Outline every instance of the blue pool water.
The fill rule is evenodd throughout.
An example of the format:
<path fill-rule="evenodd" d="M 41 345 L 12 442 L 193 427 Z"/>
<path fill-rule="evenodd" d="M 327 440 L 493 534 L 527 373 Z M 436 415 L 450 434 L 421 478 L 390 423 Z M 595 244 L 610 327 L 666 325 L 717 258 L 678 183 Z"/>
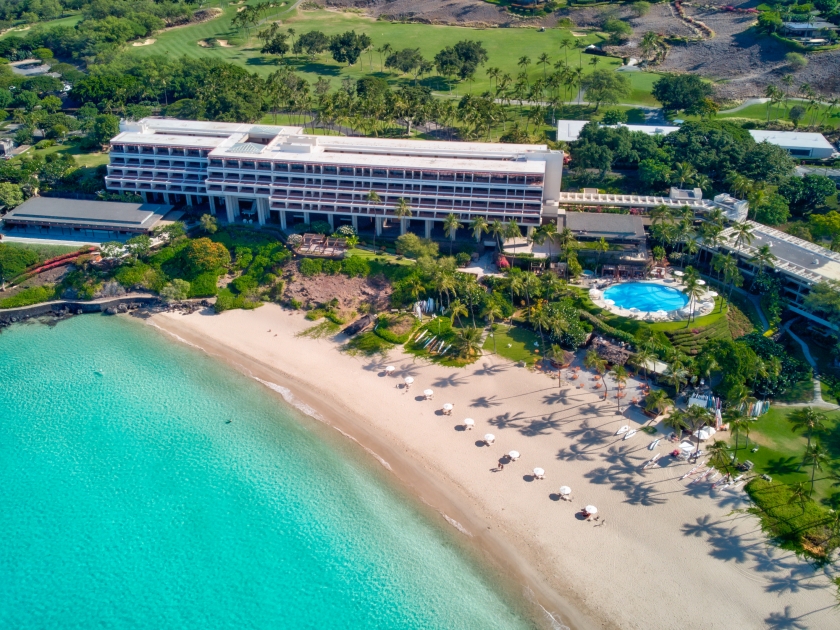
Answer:
<path fill-rule="evenodd" d="M 516 606 L 493 587 L 493 578 L 473 563 L 442 529 L 379 478 L 379 472 L 341 440 L 323 440 L 327 430 L 296 415 L 264 386 L 138 322 L 90 315 L 48 326 L 40 324 L 17 325 L 0 333 L 0 599 L 0 628 L 23 630 L 46 628 L 132 630 L 142 628 L 192 630 L 287 628 L 512 629 L 531 627 Z"/>
<path fill-rule="evenodd" d="M 611 286 L 604 293 L 604 299 L 614 300 L 616 306 L 627 309 L 637 308 L 641 311 L 655 311 L 660 310 L 669 311 L 683 308 L 688 302 L 688 297 L 678 289 L 653 283 L 633 282 Z"/>

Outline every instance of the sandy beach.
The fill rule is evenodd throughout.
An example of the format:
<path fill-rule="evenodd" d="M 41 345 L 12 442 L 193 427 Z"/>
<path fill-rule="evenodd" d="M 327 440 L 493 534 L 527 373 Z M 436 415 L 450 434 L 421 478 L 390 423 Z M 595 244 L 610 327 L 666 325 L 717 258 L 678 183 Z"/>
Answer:
<path fill-rule="evenodd" d="M 623 424 L 638 429 L 648 420 L 634 408 L 617 416 L 615 397 L 603 402 L 591 374 L 581 368 L 580 379 L 558 387 L 558 380 L 523 368 L 495 355 L 486 355 L 465 369 L 439 367 L 394 350 L 387 359 L 349 356 L 338 349 L 343 339 L 316 340 L 295 335 L 313 325 L 301 314 L 269 304 L 253 311 L 155 315 L 147 322 L 257 378 L 295 404 L 355 440 L 390 473 L 514 579 L 563 625 L 572 628 L 836 628 L 840 623 L 828 575 L 786 551 L 768 545 L 756 518 L 739 510 L 747 506 L 742 489 L 713 490 L 709 481 L 680 480 L 694 465 L 670 459 L 667 439 L 652 451 L 647 448 L 653 438 L 640 431 L 628 441 L 614 434 Z M 585 521 L 579 508 L 590 504 L 598 507 L 599 521 Z M 522 457 L 498 470 L 499 459 L 513 449 Z M 641 466 L 659 451 L 664 465 L 644 471 Z M 562 501 L 557 492 L 563 484 L 572 488 L 571 501 Z M 627 401 L 634 397 L 638 381 L 629 381 Z M 481 443 L 486 432 L 497 437 L 492 447 Z M 450 417 L 440 412 L 444 402 L 455 405 Z M 534 480 L 534 467 L 545 469 L 545 480 Z M 463 420 L 474 418 L 475 430 L 465 431 Z M 402 385 L 405 376 L 416 379 L 408 391 Z M 435 392 L 432 401 L 423 399 L 424 388 Z M 383 373 L 386 364 L 396 367 L 393 377 Z"/>

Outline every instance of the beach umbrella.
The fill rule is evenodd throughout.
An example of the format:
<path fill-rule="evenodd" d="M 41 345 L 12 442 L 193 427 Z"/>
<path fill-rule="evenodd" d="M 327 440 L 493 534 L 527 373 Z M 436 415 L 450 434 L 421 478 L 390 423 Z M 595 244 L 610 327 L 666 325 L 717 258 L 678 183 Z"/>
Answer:
<path fill-rule="evenodd" d="M 585 512 L 589 514 L 597 514 L 598 510 L 596 506 L 592 505 L 587 505 L 584 509 Z"/>
<path fill-rule="evenodd" d="M 516 461 L 520 457 L 520 453 L 517 451 L 513 450 L 509 452 L 509 456 L 512 461 Z"/>
<path fill-rule="evenodd" d="M 386 366 L 384 370 L 386 374 L 390 375 L 395 371 L 395 367 L 393 366 Z"/>
<path fill-rule="evenodd" d="M 451 403 L 447 403 L 443 405 L 443 409 L 446 411 L 450 411 L 454 408 L 452 404 Z"/>
<path fill-rule="evenodd" d="M 433 396 L 433 390 L 429 389 L 425 389 L 423 393 L 426 399 L 431 399 Z"/>
<path fill-rule="evenodd" d="M 404 380 L 406 387 L 408 387 L 414 382 L 414 378 L 409 376 L 410 377 L 406 377 Z"/>
<path fill-rule="evenodd" d="M 706 282 L 704 280 L 700 279 L 701 280 L 697 280 L 696 284 L 700 286 L 702 286 L 706 285 Z"/>
<path fill-rule="evenodd" d="M 673 270 L 673 275 L 679 277 L 683 277 L 684 275 L 684 273 L 682 271 L 676 270 L 674 272 Z"/>
<path fill-rule="evenodd" d="M 495 441 L 495 436 L 492 434 L 487 433 L 484 437 L 484 442 L 488 445 L 492 445 Z"/>
<path fill-rule="evenodd" d="M 561 486 L 559 490 L 559 494 L 562 496 L 567 496 L 571 494 L 571 488 L 567 486 Z"/>
<path fill-rule="evenodd" d="M 469 418 L 465 419 L 464 424 L 468 430 L 471 430 L 474 426 L 475 423 L 473 419 Z"/>
<path fill-rule="evenodd" d="M 707 440 L 718 431 L 711 427 L 706 427 L 697 431 L 693 435 L 703 441 Z"/>
<path fill-rule="evenodd" d="M 536 478 L 540 479 L 544 477 L 545 473 L 544 469 L 538 467 L 533 469 L 533 473 Z"/>
<path fill-rule="evenodd" d="M 718 293 L 714 291 L 710 291 L 707 295 L 710 297 L 715 298 L 713 297 L 718 297 L 719 295 Z"/>
<path fill-rule="evenodd" d="M 609 306 L 613 306 L 615 305 L 615 301 L 611 299 L 608 299 L 604 300 L 604 303 Z"/>

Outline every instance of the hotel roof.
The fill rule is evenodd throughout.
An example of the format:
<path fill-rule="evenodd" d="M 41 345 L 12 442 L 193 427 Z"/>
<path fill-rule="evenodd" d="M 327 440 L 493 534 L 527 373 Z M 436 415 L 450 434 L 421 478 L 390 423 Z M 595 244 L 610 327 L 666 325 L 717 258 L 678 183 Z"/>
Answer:
<path fill-rule="evenodd" d="M 778 259 L 775 263 L 775 268 L 795 276 L 811 284 L 826 280 L 840 280 L 840 254 L 759 223 L 748 221 L 753 229 L 754 240 L 750 246 L 742 246 L 741 251 L 753 256 L 758 248 L 764 245 L 770 246 L 770 251 Z M 725 248 L 735 251 L 737 247 L 732 243 L 726 243 Z M 733 228 L 728 228 L 722 235 L 729 237 Z"/>
<path fill-rule="evenodd" d="M 816 133 L 811 133 L 784 131 L 758 130 L 750 130 L 750 134 L 757 143 L 765 141 L 777 145 L 784 147 L 809 148 L 819 148 L 828 149 L 834 151 L 834 147 L 822 134 Z"/>
<path fill-rule="evenodd" d="M 2 217 L 8 223 L 40 225 L 56 225 L 113 231 L 128 231 L 143 232 L 151 230 L 172 207 L 167 205 L 96 201 L 41 197 L 33 197 Z"/>
<path fill-rule="evenodd" d="M 618 238 L 634 240 L 644 239 L 645 235 L 643 222 L 641 217 L 636 215 L 607 213 L 567 212 L 564 216 L 565 226 L 578 235 L 595 238 Z"/>

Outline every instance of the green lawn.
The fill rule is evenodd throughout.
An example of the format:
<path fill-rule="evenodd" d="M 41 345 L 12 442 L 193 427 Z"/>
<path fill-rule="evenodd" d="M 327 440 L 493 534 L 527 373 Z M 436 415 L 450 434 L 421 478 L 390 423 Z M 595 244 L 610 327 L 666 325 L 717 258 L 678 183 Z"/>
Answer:
<path fill-rule="evenodd" d="M 497 324 L 495 334 L 495 345 L 497 354 L 515 362 L 524 362 L 528 365 L 532 365 L 541 357 L 534 351 L 539 349 L 538 345 L 540 340 L 538 335 L 524 327 L 514 326 L 510 330 L 506 324 Z M 486 352 L 494 353 L 494 338 L 488 334 L 483 347 Z"/>
<path fill-rule="evenodd" d="M 722 113 L 718 114 L 717 118 L 749 118 L 767 121 L 768 109 L 767 104 L 753 104 L 739 111 L 731 113 Z M 793 100 L 789 100 L 787 108 L 781 103 L 772 107 L 770 111 L 770 120 L 789 120 L 789 110 L 795 105 L 807 106 L 807 102 Z M 831 116 L 825 122 L 828 124 L 832 124 L 836 125 L 840 120 L 840 112 L 835 110 Z M 803 126 L 809 124 L 812 118 L 812 111 L 808 110 L 806 114 L 800 122 Z M 821 121 L 821 117 L 828 108 L 827 106 L 820 106 L 817 116 L 817 121 Z M 688 116 L 684 119 L 698 119 L 700 118 Z"/>
<path fill-rule="evenodd" d="M 28 154 L 32 154 L 40 156 L 45 156 L 50 154 L 59 153 L 72 155 L 75 159 L 78 165 L 84 167 L 90 167 L 94 168 L 98 166 L 109 162 L 109 154 L 100 152 L 84 152 L 75 144 L 56 145 L 42 149 L 34 149 Z"/>
<path fill-rule="evenodd" d="M 756 472 L 770 475 L 774 481 L 789 484 L 801 482 L 809 482 L 811 471 L 807 466 L 803 466 L 801 471 L 797 471 L 805 450 L 807 441 L 804 435 L 793 433 L 787 418 L 796 409 L 788 407 L 774 407 L 767 413 L 756 420 L 751 427 L 749 447 L 742 434 L 737 455 L 739 461 L 749 460 L 754 462 Z M 832 466 L 836 472 L 840 464 L 840 412 L 831 412 L 826 414 L 829 419 L 828 427 L 822 438 L 822 444 L 830 453 L 833 459 Z M 832 486 L 832 480 L 827 478 L 830 471 L 825 465 L 823 472 L 817 471 L 816 476 L 815 493 L 818 498 L 826 498 L 836 491 Z M 733 447 L 735 443 L 735 436 L 724 433 L 725 438 Z M 749 452 L 757 444 L 760 448 L 756 453 Z"/>
<path fill-rule="evenodd" d="M 291 27 L 299 33 L 317 29 L 331 36 L 348 30 L 365 33 L 372 38 L 374 50 L 387 42 L 394 48 L 417 47 L 428 60 L 441 49 L 465 39 L 481 40 L 488 52 L 489 58 L 486 68 L 497 67 L 514 78 L 521 69 L 516 65 L 520 57 L 529 56 L 532 62 L 528 70 L 532 80 L 543 76 L 543 68 L 537 62 L 539 55 L 545 51 L 553 62 L 566 57 L 571 66 L 581 62 L 586 74 L 594 68 L 588 63 L 590 56 L 580 54 L 577 50 L 561 51 L 559 44 L 565 37 L 588 44 L 602 41 L 602 35 L 591 33 L 584 38 L 571 38 L 568 29 L 551 28 L 541 33 L 535 28 L 502 28 L 480 29 L 412 23 L 393 23 L 383 20 L 375 20 L 357 13 L 320 10 L 310 11 L 281 9 L 269 19 L 282 19 L 284 26 Z M 238 7 L 228 5 L 222 17 L 203 23 L 159 33 L 153 45 L 129 48 L 128 53 L 136 56 L 165 55 L 196 57 L 214 57 L 241 65 L 262 75 L 270 73 L 283 63 L 279 58 L 259 53 L 261 43 L 255 37 L 258 27 L 249 33 L 233 29 L 230 22 Z M 287 63 L 311 82 L 322 76 L 330 79 L 336 87 L 345 76 L 355 79 L 371 73 L 382 76 L 392 83 L 409 82 L 413 78 L 383 71 L 380 54 L 373 52 L 367 54 L 353 67 L 335 63 L 326 52 L 314 60 L 287 56 Z M 654 104 L 648 92 L 657 75 L 637 72 L 627 74 L 634 87 L 633 101 L 642 104 Z M 462 83 L 452 86 L 452 94 L 480 93 L 492 87 L 484 71 L 480 69 L 473 84 Z M 197 43 L 210 38 L 243 40 L 241 45 L 206 48 Z M 422 78 L 422 83 L 442 92 L 449 92 L 449 87 L 439 76 Z M 622 63 L 617 59 L 601 57 L 597 68 L 617 67 Z"/>
<path fill-rule="evenodd" d="M 399 257 L 389 254 L 379 252 L 375 253 L 372 250 L 359 248 L 348 249 L 347 256 L 358 256 L 369 260 L 376 259 L 384 259 L 383 262 L 399 265 L 411 265 L 415 264 L 415 260 L 403 257 Z"/>
<path fill-rule="evenodd" d="M 43 22 L 31 26 L 36 26 L 47 29 L 62 26 L 75 26 L 81 19 L 81 14 L 77 14 L 53 20 Z M 0 39 L 14 35 L 24 36 L 31 27 L 30 28 L 10 30 L 0 35 Z"/>

